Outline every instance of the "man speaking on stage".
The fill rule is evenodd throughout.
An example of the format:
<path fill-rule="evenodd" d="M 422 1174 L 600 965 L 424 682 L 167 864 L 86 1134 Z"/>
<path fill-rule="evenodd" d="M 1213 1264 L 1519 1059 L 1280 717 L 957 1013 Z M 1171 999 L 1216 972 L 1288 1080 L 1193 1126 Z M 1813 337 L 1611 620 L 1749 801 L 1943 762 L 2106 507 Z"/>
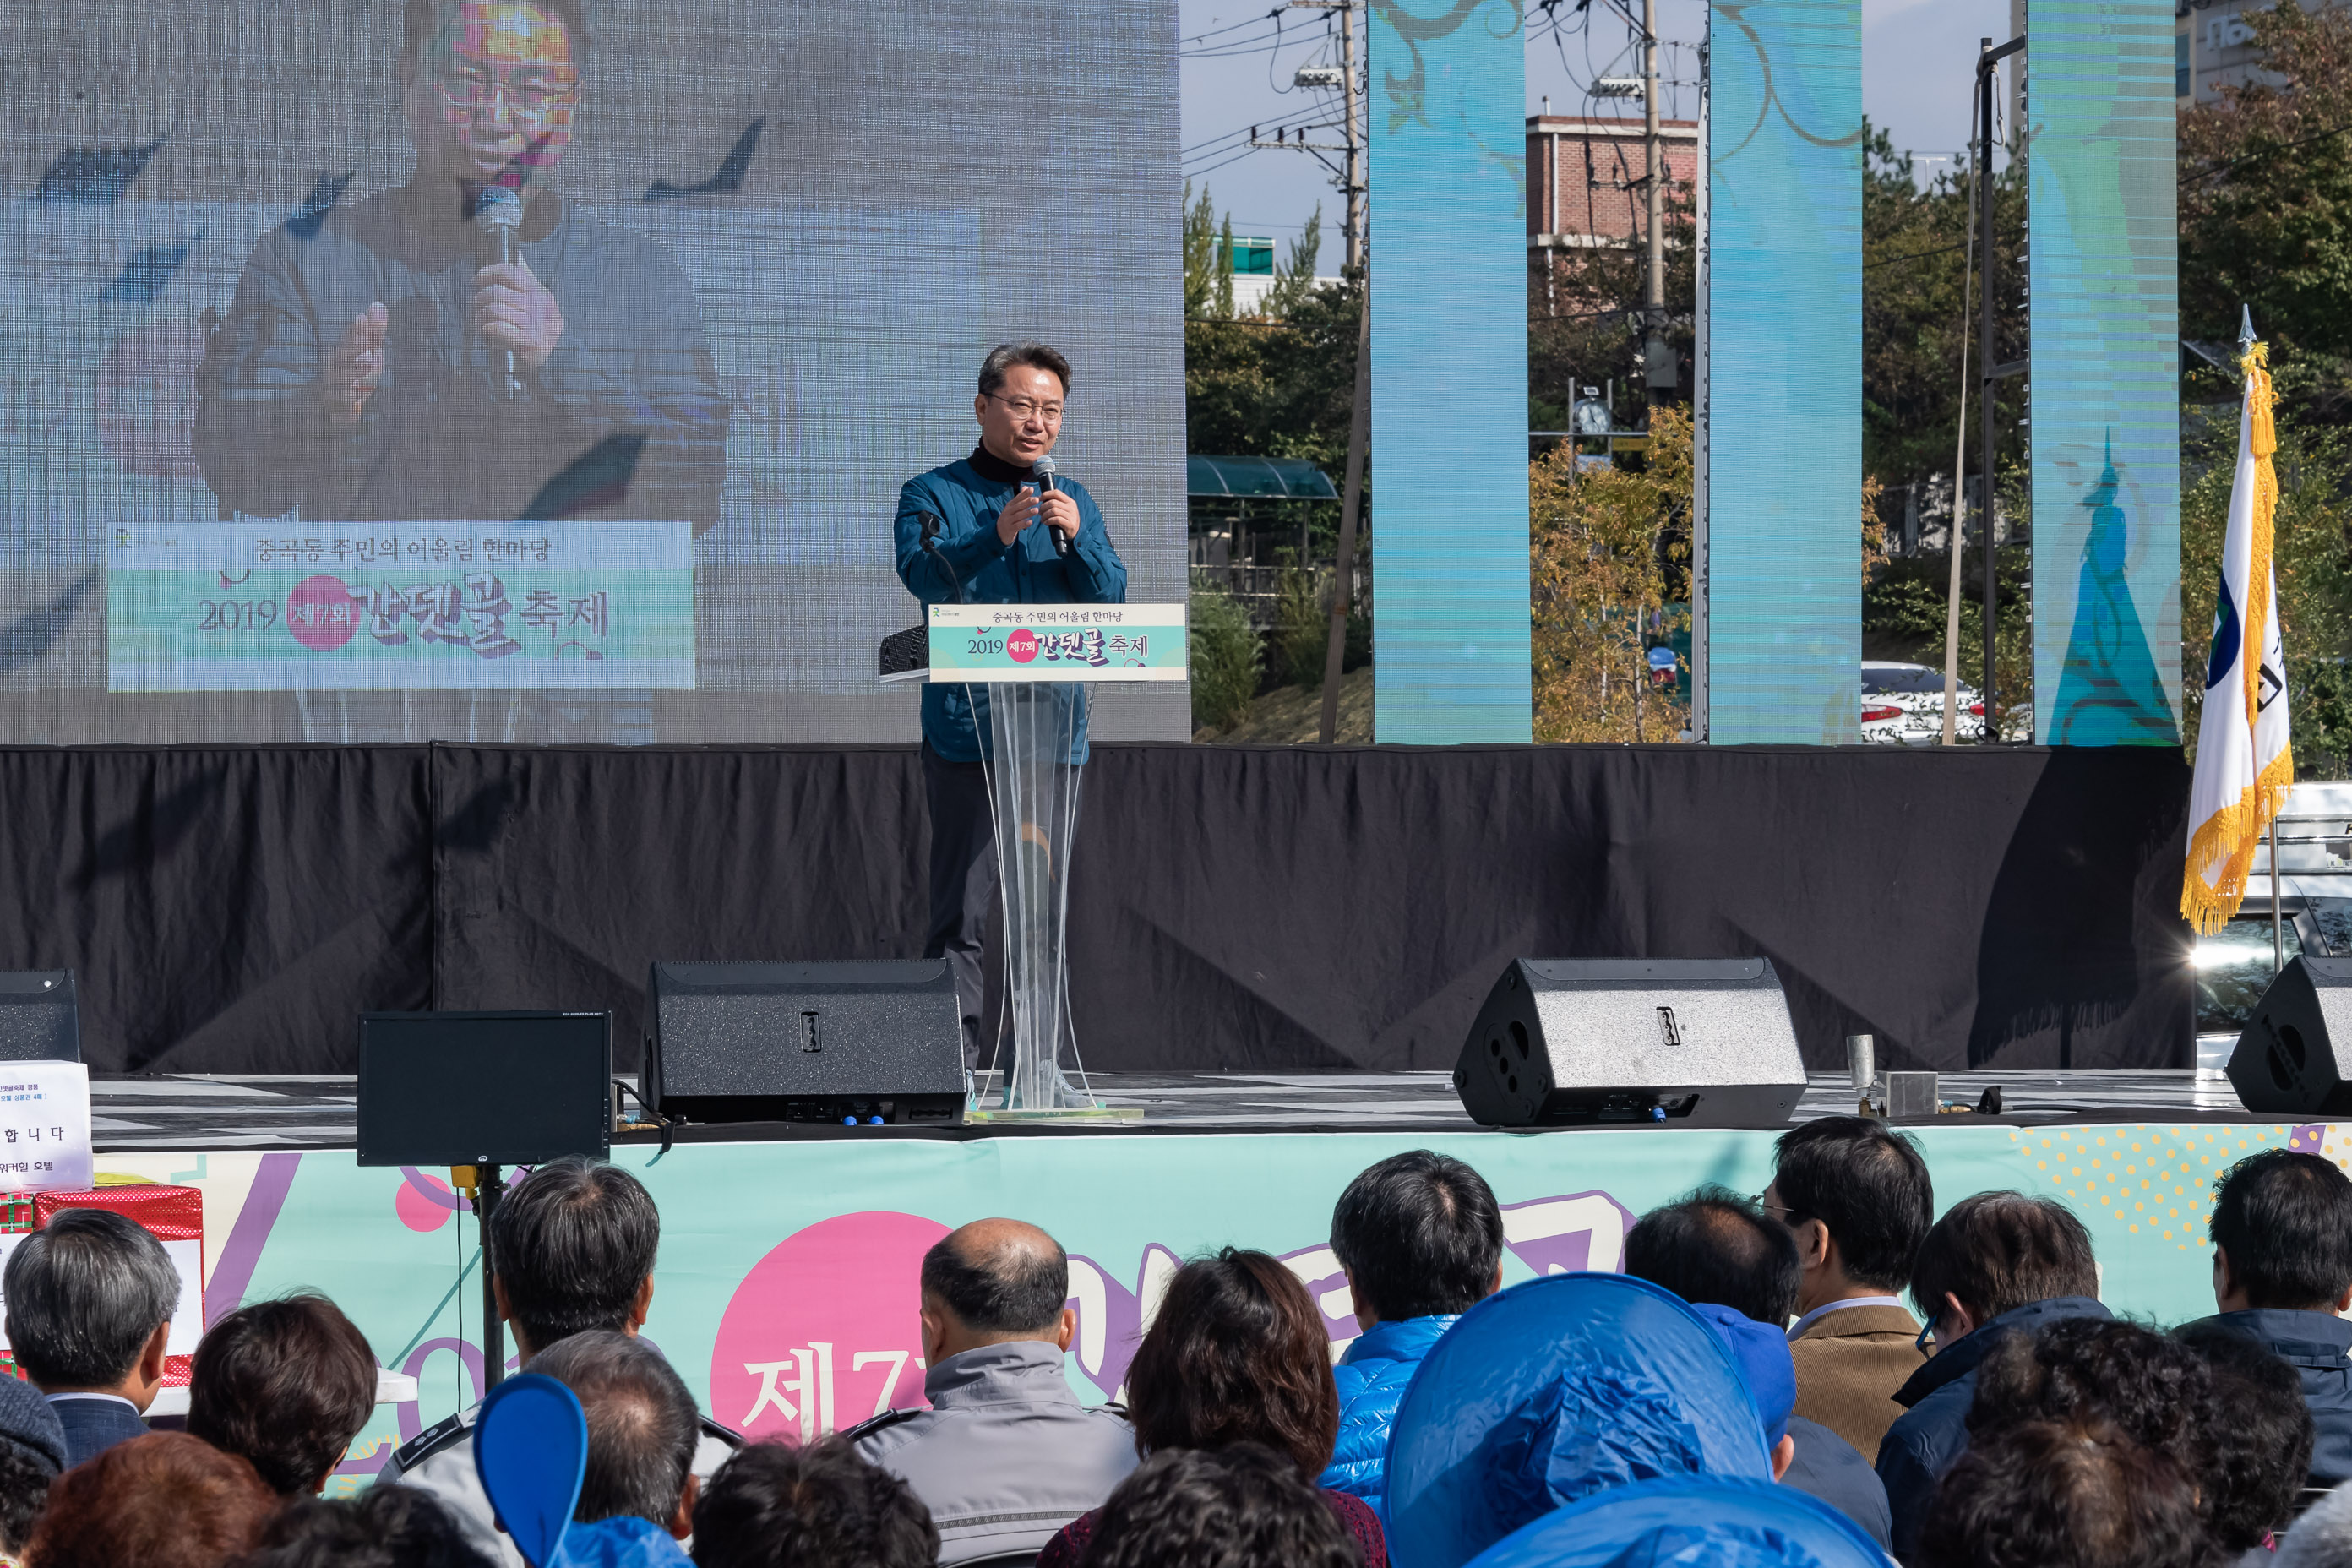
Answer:
<path fill-rule="evenodd" d="M 895 538 L 897 568 L 908 590 L 928 604 L 964 602 L 976 604 L 1118 604 L 1125 600 L 1127 573 L 1097 508 L 1082 484 L 1049 477 L 1042 486 L 1035 466 L 1053 451 L 1062 428 L 1071 374 L 1067 359 L 1049 346 L 1025 342 L 999 345 L 982 362 L 974 405 L 981 439 L 971 456 L 908 480 L 900 492 Z M 924 956 L 947 957 L 957 985 L 968 1068 L 980 1066 L 983 933 L 998 886 L 989 792 L 982 761 L 991 746 L 987 685 L 936 682 L 922 688 L 923 769 L 931 834 L 929 873 L 930 924 Z M 1078 704 L 1071 763 L 1086 761 L 1087 742 L 1082 688 L 1071 687 L 1068 698 Z"/>

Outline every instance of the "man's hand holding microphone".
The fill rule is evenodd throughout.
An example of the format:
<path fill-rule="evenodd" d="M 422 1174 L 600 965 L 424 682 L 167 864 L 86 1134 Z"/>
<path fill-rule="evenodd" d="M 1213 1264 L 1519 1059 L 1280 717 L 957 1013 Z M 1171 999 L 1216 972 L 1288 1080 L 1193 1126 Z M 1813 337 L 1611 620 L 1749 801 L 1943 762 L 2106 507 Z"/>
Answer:
<path fill-rule="evenodd" d="M 1040 496 L 1034 485 L 1024 483 L 999 514 L 996 526 L 1001 542 L 1009 548 L 1025 529 L 1042 520 L 1057 537 L 1057 549 L 1064 554 L 1079 531 L 1079 514 L 1074 498 L 1057 489 Z"/>

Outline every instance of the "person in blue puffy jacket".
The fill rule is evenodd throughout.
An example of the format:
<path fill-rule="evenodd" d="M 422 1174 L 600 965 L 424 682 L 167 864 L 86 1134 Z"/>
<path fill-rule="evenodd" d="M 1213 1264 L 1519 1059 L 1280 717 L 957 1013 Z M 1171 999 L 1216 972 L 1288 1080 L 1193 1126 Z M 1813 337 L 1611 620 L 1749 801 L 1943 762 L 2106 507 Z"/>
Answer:
<path fill-rule="evenodd" d="M 1504 1231 L 1499 1207 L 1486 1180 L 1457 1158 L 1416 1150 L 1377 1163 L 1352 1180 L 1334 1209 L 1330 1244 L 1349 1279 L 1357 1320 L 1363 1331 L 1333 1370 L 1342 1408 L 1332 1463 L 1318 1484 L 1360 1497 L 1377 1511 L 1383 1509 L 1385 1458 L 1395 1412 L 1422 1360 L 1462 1313 L 1499 1289 Z"/>

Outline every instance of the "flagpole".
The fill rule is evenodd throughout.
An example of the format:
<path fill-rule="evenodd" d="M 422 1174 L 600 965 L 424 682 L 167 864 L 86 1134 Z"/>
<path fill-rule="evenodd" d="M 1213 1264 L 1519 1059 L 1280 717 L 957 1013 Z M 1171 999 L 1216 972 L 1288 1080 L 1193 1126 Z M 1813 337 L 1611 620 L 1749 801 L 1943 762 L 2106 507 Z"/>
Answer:
<path fill-rule="evenodd" d="M 2271 916 L 2274 978 L 2284 970 L 2281 889 L 2282 871 L 2279 850 L 2278 817 L 2274 812 L 2267 826 Z M 2251 320 L 2250 306 L 2242 304 L 2242 330 L 2239 346 L 2242 356 L 2251 350 L 2257 338 Z M 2263 771 L 2257 724 L 2250 723 L 2248 739 L 2252 756 L 2254 775 L 2258 781 Z M 2278 606 L 2273 603 L 2270 614 L 2277 616 Z"/>

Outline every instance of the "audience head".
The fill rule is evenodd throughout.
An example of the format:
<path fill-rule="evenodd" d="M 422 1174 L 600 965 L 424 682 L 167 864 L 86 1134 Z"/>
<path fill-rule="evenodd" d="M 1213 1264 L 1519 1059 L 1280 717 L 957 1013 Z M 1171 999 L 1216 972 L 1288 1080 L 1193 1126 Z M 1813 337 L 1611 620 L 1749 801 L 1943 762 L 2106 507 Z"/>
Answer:
<path fill-rule="evenodd" d="M 922 1334 L 927 1365 L 935 1367 L 946 1357 L 987 1345 L 1025 1341 L 1046 1342 L 1066 1350 L 1076 1331 L 1076 1313 L 1066 1306 L 1069 1296 L 1066 1255 L 1054 1238 L 1038 1227 L 1013 1219 L 989 1218 L 967 1224 L 932 1246 L 923 1258 L 920 1274 Z"/>
<path fill-rule="evenodd" d="M 62 1427 L 52 1407 L 32 1385 L 13 1376 L 0 1375 L 0 1553 L 20 1554 L 47 1501 L 50 1485 L 67 1466 L 68 1449 Z"/>
<path fill-rule="evenodd" d="M 2308 1474 L 2315 1440 L 2315 1425 L 2297 1372 L 2257 1340 L 2210 1321 L 2175 1330 L 2173 1338 L 2205 1358 L 2213 1390 L 2215 1468 L 2209 1474 L 2209 1512 L 2215 1539 L 2230 1552 L 2240 1554 L 2261 1545 L 2269 1533 L 2290 1521 Z"/>
<path fill-rule="evenodd" d="M 1361 1558 L 1336 1515 L 1289 1457 L 1252 1442 L 1239 1442 L 1213 1452 L 1172 1448 L 1154 1454 L 1117 1487 L 1100 1510 L 1085 1562 L 1088 1568 L 1358 1568 Z"/>
<path fill-rule="evenodd" d="M 1817 1119 L 1782 1134 L 1775 1146 L 1773 1180 L 1764 1195 L 1764 1208 L 1793 1233 L 1804 1278 L 1800 1310 L 1869 1290 L 1895 1293 L 1909 1283 L 1912 1261 L 1934 1218 L 1932 1182 L 1916 1139 L 1867 1116 L 1834 1116 Z"/>
<path fill-rule="evenodd" d="M 225 1454 L 186 1433 L 157 1432 L 114 1446 L 67 1472 L 57 1482 L 27 1549 L 27 1560 L 47 1568 L 217 1568 L 253 1548 L 280 1502 L 242 1458 Z"/>
<path fill-rule="evenodd" d="M 468 1542 L 457 1520 L 430 1494 L 412 1487 L 379 1484 L 345 1500 L 300 1500 L 278 1512 L 263 1534 L 259 1549 L 242 1561 L 238 1568 L 493 1568 Z"/>
<path fill-rule="evenodd" d="M 2126 1321 L 2074 1318 L 2051 1324 L 2032 1334 L 2009 1333 L 1990 1348 L 1979 1364 L 1968 1425 L 1972 1444 L 2008 1427 L 2037 1422 L 2104 1423 L 2135 1443 L 2163 1456 L 2209 1504 L 2218 1465 L 2214 1436 L 2223 1415 L 2215 1406 L 2212 1380 L 2205 1359 L 2184 1343 Z"/>
<path fill-rule="evenodd" d="M 44 1392 L 68 1390 L 118 1392 L 144 1410 L 162 1382 L 170 1323 L 180 1300 L 181 1277 L 161 1243 L 137 1222 L 110 1210 L 75 1207 L 61 1210 L 16 1246 L 0 1277 L 0 1292 L 5 1292 L 6 1332 L 16 1362 Z"/>
<path fill-rule="evenodd" d="M 1139 1454 L 1175 1448 L 1215 1449 L 1238 1441 L 1255 1441 L 1289 1457 L 1308 1479 L 1319 1474 L 1330 1462 L 1339 1418 L 1328 1335 L 1305 1288 L 1285 1265 L 1264 1252 L 1230 1248 L 1187 1262 L 1172 1276 L 1150 1331 L 1144 1335 L 1128 1372 L 1127 1397 Z"/>
<path fill-rule="evenodd" d="M 1801 1279 L 1796 1246 L 1786 1227 L 1762 1215 L 1753 1205 L 1721 1187 L 1709 1187 L 1644 1215 L 1625 1237 L 1622 1271 L 1676 1293 L 1688 1302 L 1727 1305 L 1758 1322 L 1784 1326 L 1794 1310 Z"/>
<path fill-rule="evenodd" d="M 1923 1319 L 1936 1326 L 1938 1342 L 1947 1345 L 2004 1313 L 2034 1302 L 2065 1297 L 2096 1298 L 2099 1281 L 2091 1240 L 2081 1221 L 2061 1204 L 2012 1192 L 1993 1191 L 1963 1198 L 1929 1229 L 1913 1263 L 1912 1295 Z"/>
<path fill-rule="evenodd" d="M 633 1336 L 602 1329 L 567 1336 L 534 1359 L 530 1370 L 563 1383 L 581 1402 L 590 1437 L 587 1465 L 574 1519 L 584 1524 L 618 1517 L 647 1520 L 683 1539 L 689 1533 L 696 1492 L 690 1468 L 699 1439 L 699 1412 L 678 1375 L 656 1350 Z"/>
<path fill-rule="evenodd" d="M 702 1568 L 798 1568 L 804 1564 L 825 1564 L 829 1568 L 930 1568 L 940 1556 L 940 1540 L 928 1510 L 903 1480 L 861 1458 L 848 1438 L 835 1436 L 803 1448 L 761 1442 L 738 1451 L 716 1472 L 693 1510 L 693 1559 Z"/>
<path fill-rule="evenodd" d="M 1430 1151 L 1413 1151 L 1387 1158 L 1358 1174 L 1334 1206 L 1329 1245 L 1350 1282 L 1360 1324 L 1462 1313 L 1499 1288 L 1504 1234 L 1501 1213 L 1488 1184 L 1471 1165 Z"/>
<path fill-rule="evenodd" d="M 2176 1463 L 2101 1418 L 2032 1421 L 2004 1428 L 1972 1445 L 1945 1476 L 1920 1536 L 1916 1568 L 2205 1568 L 2212 1552 L 2192 1479 Z"/>
<path fill-rule="evenodd" d="M 2215 1247 L 2214 1292 L 2222 1310 L 2278 1309 L 2336 1313 L 2352 1309 L 2352 1181 L 2330 1161 L 2307 1153 L 2274 1148 L 2252 1155 L 2231 1167 L 2218 1182 L 2209 1236 Z"/>
<path fill-rule="evenodd" d="M 311 1294 L 246 1305 L 208 1329 L 194 1354 L 186 1427 L 191 1434 L 251 1462 L 266 1485 L 283 1497 L 318 1493 L 371 1416 L 376 1399 L 378 1364 L 365 1337 L 332 1302 Z"/>
<path fill-rule="evenodd" d="M 651 1196 L 635 1177 L 614 1166 L 572 1155 L 538 1167 L 499 1203 L 490 1226 L 496 1297 L 526 1360 L 570 1335 L 592 1330 L 635 1332 L 649 1310 L 660 1221 Z"/>

